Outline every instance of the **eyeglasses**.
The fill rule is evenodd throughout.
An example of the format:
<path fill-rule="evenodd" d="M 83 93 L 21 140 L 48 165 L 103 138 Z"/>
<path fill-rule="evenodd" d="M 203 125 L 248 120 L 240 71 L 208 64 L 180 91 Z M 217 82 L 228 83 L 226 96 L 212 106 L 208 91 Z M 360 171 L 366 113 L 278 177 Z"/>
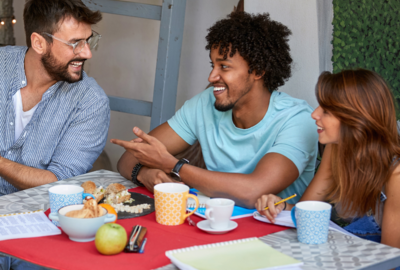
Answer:
<path fill-rule="evenodd" d="M 70 43 L 66 41 L 56 37 L 48 33 L 44 32 L 41 34 L 46 34 L 46 35 L 55 39 L 68 45 L 72 47 L 73 49 L 74 54 L 78 54 L 81 53 L 86 44 L 89 44 L 90 49 L 93 50 L 97 45 L 101 37 L 102 36 L 98 33 L 92 30 L 92 36 L 91 36 L 86 40 L 79 40 L 78 42 L 74 43 Z"/>

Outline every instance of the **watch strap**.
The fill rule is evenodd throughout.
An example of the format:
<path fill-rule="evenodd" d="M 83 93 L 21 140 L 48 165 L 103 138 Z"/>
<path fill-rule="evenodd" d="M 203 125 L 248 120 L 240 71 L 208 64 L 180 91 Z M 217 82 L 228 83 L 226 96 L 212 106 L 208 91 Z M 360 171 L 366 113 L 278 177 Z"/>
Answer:
<path fill-rule="evenodd" d="M 134 167 L 132 171 L 131 178 L 132 182 L 138 186 L 142 187 L 144 186 L 137 178 L 139 172 L 143 165 L 139 163 L 137 163 Z"/>
<path fill-rule="evenodd" d="M 179 182 L 180 180 L 181 182 L 179 172 L 184 164 L 189 164 L 189 160 L 188 160 L 184 158 L 183 158 L 179 160 L 174 167 L 170 173 L 179 178 Z"/>

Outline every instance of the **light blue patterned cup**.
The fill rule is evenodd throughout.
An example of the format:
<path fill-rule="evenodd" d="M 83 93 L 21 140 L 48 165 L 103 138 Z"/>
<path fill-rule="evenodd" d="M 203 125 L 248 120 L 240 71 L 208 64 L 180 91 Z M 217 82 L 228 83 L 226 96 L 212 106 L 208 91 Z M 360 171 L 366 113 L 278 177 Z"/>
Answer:
<path fill-rule="evenodd" d="M 298 203 L 292 208 L 291 212 L 291 216 L 294 224 L 297 229 L 297 233 L 299 242 L 307 244 L 322 244 L 327 242 L 329 223 L 331 215 L 331 210 L 332 206 L 328 203 L 317 201 L 304 201 Z"/>
<path fill-rule="evenodd" d="M 59 185 L 49 188 L 49 196 L 51 213 L 57 213 L 60 208 L 68 205 L 81 204 L 83 203 L 83 199 L 90 195 L 94 199 L 96 198 L 91 194 L 83 193 L 84 189 L 82 187 L 74 185 Z M 59 221 L 51 221 L 57 226 L 59 226 Z"/>

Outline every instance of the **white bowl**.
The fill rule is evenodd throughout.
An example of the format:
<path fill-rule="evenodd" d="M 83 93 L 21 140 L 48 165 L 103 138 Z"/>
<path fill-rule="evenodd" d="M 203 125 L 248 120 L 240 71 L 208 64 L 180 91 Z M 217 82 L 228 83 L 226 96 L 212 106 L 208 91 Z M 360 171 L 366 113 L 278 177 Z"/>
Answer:
<path fill-rule="evenodd" d="M 112 214 L 108 214 L 107 210 L 102 207 L 103 215 L 99 217 L 93 218 L 77 218 L 69 217 L 65 216 L 66 213 L 73 210 L 79 210 L 83 208 L 83 204 L 77 205 L 71 205 L 60 208 L 57 213 L 51 213 L 48 218 L 59 222 L 60 226 L 65 233 L 69 236 L 70 240 L 78 242 L 87 242 L 95 240 L 95 235 L 98 229 L 104 224 L 110 222 L 115 221 L 116 216 Z"/>

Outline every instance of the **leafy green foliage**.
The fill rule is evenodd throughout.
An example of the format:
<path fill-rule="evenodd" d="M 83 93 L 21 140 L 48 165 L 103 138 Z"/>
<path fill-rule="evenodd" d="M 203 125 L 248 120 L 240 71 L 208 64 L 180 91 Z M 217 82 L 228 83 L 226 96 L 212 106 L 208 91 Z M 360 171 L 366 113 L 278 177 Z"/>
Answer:
<path fill-rule="evenodd" d="M 393 92 L 397 105 L 397 119 L 400 119 L 400 110 L 398 104 L 400 104 L 400 0 L 333 0 L 334 15 L 333 22 L 333 53 L 332 60 L 334 73 L 339 72 L 344 69 L 356 68 L 358 67 L 373 70 L 378 73 L 387 81 Z"/>

